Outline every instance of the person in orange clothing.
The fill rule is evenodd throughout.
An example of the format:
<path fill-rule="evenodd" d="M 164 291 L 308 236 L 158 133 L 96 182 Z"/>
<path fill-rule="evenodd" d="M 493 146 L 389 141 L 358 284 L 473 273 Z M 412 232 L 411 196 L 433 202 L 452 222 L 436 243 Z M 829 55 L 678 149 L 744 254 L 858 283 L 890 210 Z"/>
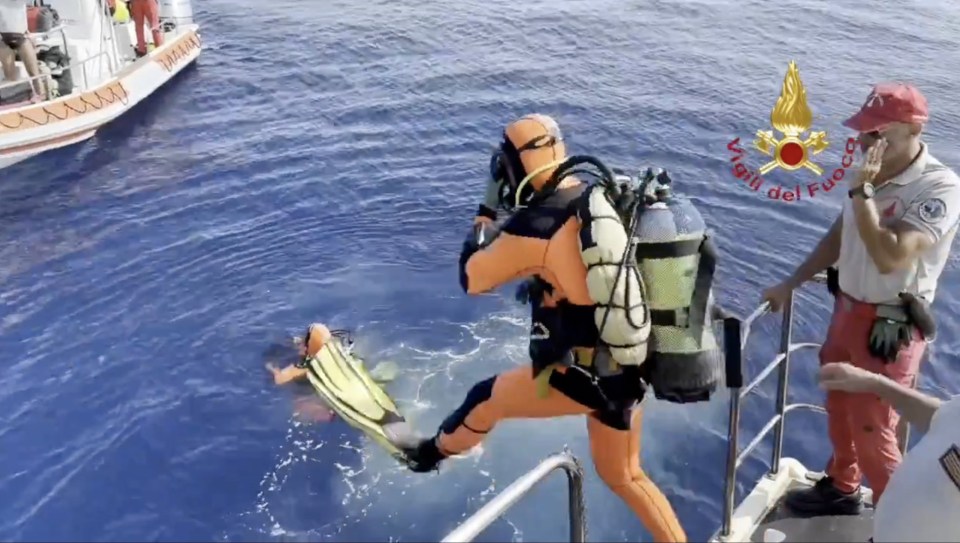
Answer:
<path fill-rule="evenodd" d="M 580 225 L 584 208 L 576 206 L 589 187 L 574 176 L 558 174 L 569 164 L 560 129 L 551 117 L 530 114 L 508 125 L 491 163 L 491 179 L 460 256 L 459 269 L 461 287 L 469 294 L 486 293 L 512 280 L 525 279 L 517 298 L 532 305 L 530 344 L 531 366 L 518 367 L 473 385 L 462 405 L 446 418 L 433 438 L 419 439 L 403 447 L 414 472 L 434 471 L 444 458 L 465 452 L 478 444 L 501 420 L 547 418 L 574 415 L 586 416 L 591 452 L 599 477 L 636 513 L 656 541 L 686 541 L 686 536 L 668 500 L 640 466 L 641 411 L 638 405 L 646 390 L 642 365 L 607 365 L 596 355 L 603 331 L 595 322 L 596 304 L 588 291 L 587 267 L 581 257 L 581 239 L 585 248 L 590 229 Z M 498 207 L 513 213 L 501 227 L 495 225 Z M 646 326 L 640 358 L 646 358 Z"/>
<path fill-rule="evenodd" d="M 129 0 L 130 10 L 135 27 L 137 41 L 136 50 L 137 57 L 142 57 L 146 55 L 147 51 L 144 29 L 145 23 L 151 29 L 154 46 L 159 47 L 163 44 L 164 40 L 163 32 L 160 26 L 159 15 L 159 6 L 157 0 Z"/>

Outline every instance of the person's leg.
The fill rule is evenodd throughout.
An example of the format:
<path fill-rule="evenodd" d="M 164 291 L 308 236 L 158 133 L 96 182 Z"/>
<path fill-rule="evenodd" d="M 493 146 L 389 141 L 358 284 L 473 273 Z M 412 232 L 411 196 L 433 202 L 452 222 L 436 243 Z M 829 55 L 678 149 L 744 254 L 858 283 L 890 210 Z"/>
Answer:
<path fill-rule="evenodd" d="M 588 414 L 592 409 L 575 401 L 552 387 L 547 390 L 543 398 L 538 393 L 538 385 L 529 366 L 523 366 L 478 383 L 471 388 L 462 404 L 441 425 L 436 440 L 439 451 L 445 456 L 463 453 L 479 444 L 500 420 L 515 418 L 546 418 L 570 415 Z"/>
<path fill-rule="evenodd" d="M 159 47 L 163 44 L 164 40 L 163 32 L 160 26 L 159 11 L 159 4 L 157 0 L 144 0 L 146 13 L 146 21 L 150 26 L 155 47 Z"/>
<path fill-rule="evenodd" d="M 24 37 L 24 38 L 18 49 L 19 54 L 22 61 L 28 74 L 32 79 L 32 84 L 35 94 L 45 100 L 47 95 L 45 82 L 38 77 L 40 73 L 36 51 L 35 47 L 31 39 Z"/>
<path fill-rule="evenodd" d="M 2 68 L 5 82 L 9 82 L 16 81 L 18 78 L 15 62 L 16 58 L 16 52 L 6 43 L 6 39 L 0 36 L 0 65 Z"/>
<path fill-rule="evenodd" d="M 609 488 L 615 493 L 635 512 L 656 542 L 686 542 L 687 538 L 670 503 L 654 482 L 649 479 L 640 465 L 640 438 L 642 427 L 642 409 L 638 407 L 624 417 L 623 424 L 615 427 L 593 415 L 588 417 L 588 430 L 591 447 L 591 453 L 597 473 Z"/>
<path fill-rule="evenodd" d="M 843 514 L 855 514 L 860 511 L 862 504 L 859 492 L 860 476 L 857 451 L 849 415 L 851 395 L 840 391 L 829 391 L 826 396 L 825 408 L 827 412 L 828 434 L 832 447 L 832 454 L 825 471 L 827 476 L 822 479 L 812 488 L 788 492 L 785 502 L 788 506 L 798 512 L 811 515 Z M 856 321 L 851 317 L 851 303 L 840 294 L 835 301 L 833 313 L 826 337 L 819 354 L 820 364 L 849 361 L 851 357 L 849 337 L 857 336 Z"/>
<path fill-rule="evenodd" d="M 897 435 L 897 428 L 900 417 L 891 405 L 876 395 L 866 394 L 852 395 L 850 414 L 854 438 L 864 473 L 873 492 L 873 504 L 878 503 L 892 474 L 903 461 Z M 854 353 L 852 363 L 867 370 L 884 375 L 905 386 L 911 386 L 918 373 L 920 363 L 927 345 L 917 330 L 910 344 L 902 349 L 893 363 L 886 363 L 882 360 L 872 357 L 864 344 L 863 348 Z"/>
<path fill-rule="evenodd" d="M 132 0 L 129 5 L 132 18 L 134 23 L 137 43 L 136 46 L 136 52 L 138 56 L 142 56 L 146 54 L 147 50 L 145 39 L 144 25 L 146 20 L 146 11 L 145 6 L 146 0 Z"/>

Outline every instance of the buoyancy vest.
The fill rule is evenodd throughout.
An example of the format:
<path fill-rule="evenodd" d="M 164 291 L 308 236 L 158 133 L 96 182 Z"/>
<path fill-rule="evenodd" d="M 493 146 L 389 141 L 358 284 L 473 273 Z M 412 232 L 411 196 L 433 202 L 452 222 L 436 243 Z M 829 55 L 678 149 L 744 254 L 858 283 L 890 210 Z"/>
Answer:
<path fill-rule="evenodd" d="M 587 287 L 591 300 L 595 303 L 594 320 L 600 340 L 609 351 L 613 360 L 620 365 L 635 366 L 643 364 L 647 360 L 648 348 L 647 344 L 651 331 L 650 315 L 645 300 L 645 290 L 643 278 L 631 253 L 632 244 L 625 225 L 605 187 L 600 184 L 592 184 L 574 204 L 580 227 L 579 241 L 582 260 L 587 270 Z"/>

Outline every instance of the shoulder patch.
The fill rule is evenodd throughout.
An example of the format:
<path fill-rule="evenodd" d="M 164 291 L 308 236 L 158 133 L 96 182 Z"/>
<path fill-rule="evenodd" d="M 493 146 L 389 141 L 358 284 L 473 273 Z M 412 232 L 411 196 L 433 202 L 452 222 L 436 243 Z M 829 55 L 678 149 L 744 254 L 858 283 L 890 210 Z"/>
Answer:
<path fill-rule="evenodd" d="M 960 491 L 960 449 L 955 443 L 940 457 L 939 461 L 948 477 Z"/>
<path fill-rule="evenodd" d="M 929 198 L 920 203 L 918 209 L 919 215 L 922 220 L 927 223 L 936 223 L 943 219 L 947 213 L 946 203 L 941 198 Z"/>

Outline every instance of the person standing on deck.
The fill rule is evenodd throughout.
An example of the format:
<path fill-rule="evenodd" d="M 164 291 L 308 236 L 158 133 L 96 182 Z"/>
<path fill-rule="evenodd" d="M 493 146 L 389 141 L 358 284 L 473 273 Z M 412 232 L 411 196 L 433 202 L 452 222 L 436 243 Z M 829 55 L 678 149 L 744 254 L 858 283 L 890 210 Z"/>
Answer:
<path fill-rule="evenodd" d="M 10 83 L 18 80 L 18 72 L 15 62 L 18 53 L 28 74 L 32 79 L 31 83 L 34 93 L 34 102 L 43 99 L 46 93 L 43 84 L 37 77 L 40 73 L 36 50 L 33 42 L 28 35 L 29 29 L 27 11 L 27 3 L 23 0 L 0 0 L 0 66 L 2 66 L 3 77 L 0 84 Z"/>
<path fill-rule="evenodd" d="M 159 19 L 159 6 L 157 0 L 129 0 L 130 10 L 134 22 L 137 41 L 136 50 L 137 57 L 142 57 L 146 55 L 147 51 L 147 45 L 145 39 L 144 25 L 147 24 L 151 30 L 154 46 L 159 47 L 163 44 L 164 38 Z"/>
<path fill-rule="evenodd" d="M 899 83 L 876 84 L 860 111 L 842 124 L 858 132 L 864 157 L 862 167 L 851 179 L 841 214 L 818 245 L 790 277 L 762 294 L 775 312 L 786 302 L 791 291 L 828 267 L 836 265 L 839 274 L 831 289 L 836 298 L 831 323 L 819 355 L 821 364 L 846 361 L 910 387 L 917 375 L 926 342 L 932 340 L 935 329 L 928 308 L 934 298 L 938 279 L 948 258 L 960 215 L 960 178 L 931 155 L 920 134 L 928 117 L 927 101 L 915 86 Z M 788 493 L 785 504 L 800 513 L 810 515 L 858 514 L 862 510 L 861 475 L 865 475 L 873 489 L 874 503 L 879 501 L 893 472 L 902 461 L 896 434 L 899 417 L 888 402 L 871 394 L 829 391 L 826 400 L 829 435 L 834 450 L 824 477 L 813 488 Z"/>
<path fill-rule="evenodd" d="M 906 455 L 903 462 L 890 479 L 885 498 L 877 507 L 874 516 L 873 543 L 924 543 L 960 541 L 960 428 L 960 395 L 955 395 L 946 401 L 921 393 L 878 374 L 843 363 L 829 363 L 822 367 L 820 374 L 820 386 L 830 391 L 875 395 L 891 403 L 907 421 L 925 434 Z"/>

